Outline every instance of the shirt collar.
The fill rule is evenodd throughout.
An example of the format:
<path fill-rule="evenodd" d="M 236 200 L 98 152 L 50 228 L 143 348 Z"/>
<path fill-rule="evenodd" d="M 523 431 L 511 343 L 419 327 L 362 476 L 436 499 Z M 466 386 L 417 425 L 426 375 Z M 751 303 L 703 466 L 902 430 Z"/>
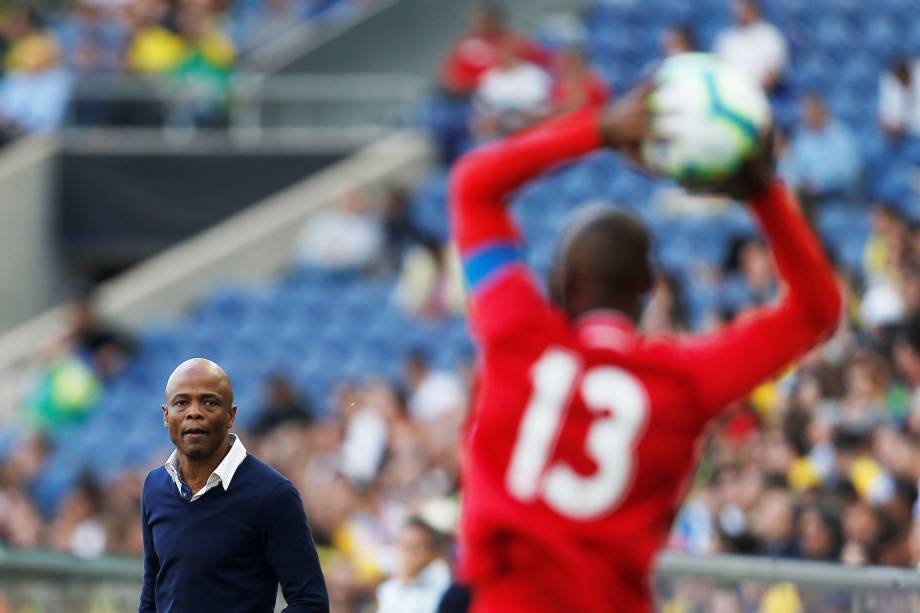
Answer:
<path fill-rule="evenodd" d="M 436 586 L 448 583 L 450 579 L 450 570 L 448 564 L 443 559 L 437 558 L 424 567 L 415 578 L 412 584 L 421 587 L 429 587 Z"/>
<path fill-rule="evenodd" d="M 232 479 L 235 473 L 247 455 L 247 452 L 243 444 L 237 435 L 232 433 L 229 435 L 231 442 L 231 448 L 209 477 L 216 477 L 220 482 L 225 492 L 229 487 Z M 165 464 L 165 468 L 170 475 L 177 483 L 180 481 L 178 461 L 178 451 L 174 449 Z"/>
<path fill-rule="evenodd" d="M 626 350 L 635 343 L 636 329 L 630 318 L 623 313 L 612 309 L 598 308 L 586 312 L 578 316 L 575 321 L 575 327 L 578 337 L 586 346 L 603 349 L 610 349 L 620 351 Z"/>

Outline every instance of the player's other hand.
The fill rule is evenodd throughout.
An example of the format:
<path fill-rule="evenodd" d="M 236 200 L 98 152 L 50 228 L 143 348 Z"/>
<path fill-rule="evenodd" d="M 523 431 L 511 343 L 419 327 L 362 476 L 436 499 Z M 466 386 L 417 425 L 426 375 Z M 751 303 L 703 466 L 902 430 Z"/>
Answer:
<path fill-rule="evenodd" d="M 620 150 L 628 154 L 637 155 L 640 142 L 648 132 L 650 120 L 650 113 L 647 100 L 654 87 L 651 82 L 645 82 L 631 89 L 627 94 L 605 109 L 602 115 L 600 126 L 602 137 L 606 145 Z"/>

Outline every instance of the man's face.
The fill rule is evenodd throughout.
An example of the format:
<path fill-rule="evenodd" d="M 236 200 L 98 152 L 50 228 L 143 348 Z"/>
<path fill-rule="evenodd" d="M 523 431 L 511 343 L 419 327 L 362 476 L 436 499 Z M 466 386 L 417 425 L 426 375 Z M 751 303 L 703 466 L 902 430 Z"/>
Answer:
<path fill-rule="evenodd" d="M 686 37 L 680 30 L 673 28 L 669 28 L 662 33 L 661 41 L 661 45 L 666 56 L 669 57 L 691 51 L 691 47 Z"/>
<path fill-rule="evenodd" d="M 486 36 L 496 34 L 502 31 L 503 27 L 502 21 L 499 15 L 485 6 L 476 6 L 469 12 L 469 20 L 472 31 L 480 35 Z"/>
<path fill-rule="evenodd" d="M 0 33 L 10 40 L 14 40 L 26 34 L 29 29 L 29 24 L 28 15 L 25 9 L 18 8 L 8 12 L 0 21 Z"/>
<path fill-rule="evenodd" d="M 894 357 L 895 363 L 899 371 L 912 386 L 920 385 L 920 356 L 905 339 L 899 339 L 896 343 L 894 349 Z"/>
<path fill-rule="evenodd" d="M 424 530 L 416 526 L 409 525 L 403 528 L 398 537 L 396 543 L 397 572 L 398 578 L 404 582 L 408 582 L 414 579 L 436 556 L 435 552 L 432 546 L 430 535 Z"/>
<path fill-rule="evenodd" d="M 756 6 L 752 3 L 746 0 L 737 0 L 732 5 L 732 12 L 735 20 L 740 26 L 745 27 L 750 25 L 756 22 L 758 16 Z"/>
<path fill-rule="evenodd" d="M 823 102 L 819 99 L 815 97 L 807 97 L 803 104 L 803 117 L 806 124 L 813 129 L 819 129 L 824 126 L 826 118 L 826 114 Z"/>
<path fill-rule="evenodd" d="M 225 446 L 235 418 L 236 407 L 232 405 L 232 392 L 228 380 L 213 369 L 197 366 L 193 366 L 173 374 L 166 388 L 166 404 L 162 407 L 165 423 L 172 441 L 181 454 L 193 460 L 202 460 L 213 456 Z"/>

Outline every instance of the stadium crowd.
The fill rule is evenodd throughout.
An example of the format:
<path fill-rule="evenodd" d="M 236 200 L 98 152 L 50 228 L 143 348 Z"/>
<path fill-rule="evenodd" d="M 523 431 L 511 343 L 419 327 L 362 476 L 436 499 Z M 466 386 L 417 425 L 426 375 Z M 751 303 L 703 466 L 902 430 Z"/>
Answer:
<path fill-rule="evenodd" d="M 701 554 L 719 552 L 920 568 L 920 220 L 911 201 L 873 201 L 861 187 L 868 162 L 851 126 L 832 115 L 818 94 L 795 92 L 787 85 L 788 52 L 783 33 L 763 18 L 755 1 L 734 1 L 735 25 L 717 36 L 713 50 L 762 81 L 779 109 L 780 171 L 798 191 L 810 215 L 842 200 L 872 227 L 857 268 L 840 261 L 840 283 L 846 286 L 850 307 L 835 336 L 733 409 L 707 440 L 700 467 L 669 542 L 671 549 Z M 457 449 L 472 389 L 472 364 L 464 359 L 449 371 L 432 367 L 423 350 L 409 353 L 400 376 L 338 382 L 329 398 L 307 398 L 279 374 L 270 378 L 260 407 L 239 407 L 260 414 L 243 438 L 251 450 L 293 480 L 300 491 L 318 544 L 335 610 L 357 610 L 377 600 L 384 611 L 399 611 L 400 602 L 429 603 L 447 587 L 459 492 Z M 78 432 L 80 419 L 132 355 L 133 340 L 95 320 L 81 307 L 69 342 L 44 360 L 24 392 L 23 409 L 34 431 L 11 446 L 0 464 L 0 547 L 48 547 L 91 558 L 104 553 L 139 554 L 138 503 L 143 474 L 132 469 L 103 484 L 88 473 L 57 508 L 42 514 L 29 493 L 57 437 Z M 495 4 L 483 4 L 473 13 L 470 28 L 449 50 L 440 75 L 443 103 L 464 110 L 433 126 L 445 160 L 452 160 L 467 146 L 553 115 L 605 101 L 612 94 L 580 48 L 548 49 L 508 27 Z M 446 317 L 460 308 L 449 286 L 456 283 L 444 245 L 411 222 L 407 195 L 398 189 L 376 204 L 357 194 L 303 230 L 295 259 L 301 264 L 405 277 L 406 311 L 418 319 Z M 34 57 L 54 58 L 56 45 L 74 50 L 63 54 L 74 70 L 180 70 L 162 50 L 197 43 L 198 69 L 214 72 L 208 58 L 223 57 L 229 67 L 240 39 L 207 28 L 194 30 L 217 38 L 189 38 L 161 26 L 160 0 L 133 0 L 125 15 L 146 7 L 147 39 L 136 31 L 127 56 L 118 45 L 86 50 L 81 19 L 99 19 L 98 5 L 82 0 L 57 43 L 23 11 L 6 13 L 6 82 L 19 71 L 42 71 L 57 60 L 32 68 Z M 721 266 L 701 266 L 692 273 L 695 288 L 663 269 L 641 325 L 650 334 L 706 330 L 729 321 L 747 307 L 771 300 L 779 292 L 770 255 L 757 236 L 741 235 Z M 879 73 L 878 133 L 885 148 L 901 148 L 920 132 L 920 69 L 915 61 L 892 58 L 890 72 Z M 666 589 L 672 611 L 747 610 L 757 604 L 818 596 L 767 593 L 741 594 L 678 588 Z M 675 24 L 661 32 L 662 55 L 695 49 L 695 34 L 690 26 Z M 210 25 L 222 14 L 210 4 L 189 2 L 179 6 L 181 22 L 205 15 Z M 677 197 L 679 216 L 696 206 L 721 211 L 722 199 Z M 701 311 L 692 309 L 687 295 L 704 288 L 710 297 Z"/>
<path fill-rule="evenodd" d="M 22 134 L 48 132 L 62 125 L 68 110 L 77 125 L 154 126 L 219 126 L 226 123 L 231 91 L 229 82 L 239 63 L 250 52 L 292 30 L 308 20 L 338 20 L 363 8 L 365 0 L 247 0 L 236 2 L 216 0 L 72 0 L 56 11 L 39 11 L 30 3 L 5 3 L 0 12 L 0 130 L 4 143 Z M 86 79 L 85 91 L 97 91 L 106 84 L 98 79 L 118 75 L 141 76 L 139 96 L 109 100 L 81 96 L 69 110 L 70 93 Z M 158 103 L 156 96 L 166 90 L 171 95 Z"/>

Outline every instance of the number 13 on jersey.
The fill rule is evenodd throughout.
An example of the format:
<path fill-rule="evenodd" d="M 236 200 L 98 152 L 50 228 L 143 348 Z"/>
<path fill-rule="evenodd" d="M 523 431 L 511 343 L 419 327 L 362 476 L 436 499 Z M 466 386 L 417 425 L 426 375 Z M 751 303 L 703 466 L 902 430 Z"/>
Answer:
<path fill-rule="evenodd" d="M 506 487 L 514 497 L 524 502 L 531 502 L 539 497 L 558 513 L 576 519 L 588 520 L 606 513 L 620 502 L 630 481 L 634 463 L 633 450 L 636 439 L 643 429 L 648 414 L 648 401 L 645 389 L 635 377 L 626 371 L 612 366 L 596 366 L 582 373 L 580 359 L 576 353 L 556 347 L 550 347 L 531 368 L 533 391 L 520 423 L 506 478 Z M 577 382 L 578 390 L 588 410 L 599 415 L 591 423 L 585 439 L 586 452 L 597 463 L 597 470 L 592 475 L 580 475 L 562 460 L 547 464 L 564 425 L 567 407 L 572 403 Z"/>

